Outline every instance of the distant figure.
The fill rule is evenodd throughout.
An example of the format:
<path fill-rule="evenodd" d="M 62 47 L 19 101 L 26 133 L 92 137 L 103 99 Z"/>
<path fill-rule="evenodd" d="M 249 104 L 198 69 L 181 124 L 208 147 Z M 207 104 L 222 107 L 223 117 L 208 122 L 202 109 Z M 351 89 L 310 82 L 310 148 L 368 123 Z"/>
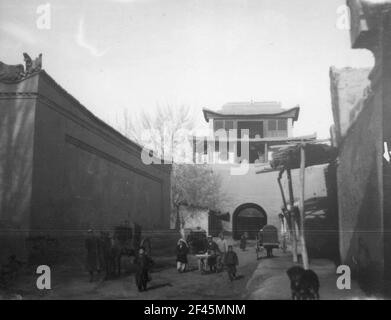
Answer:
<path fill-rule="evenodd" d="M 213 237 L 209 235 L 207 238 L 207 251 L 211 250 L 218 251 L 219 249 L 217 244 L 214 240 L 213 242 Z"/>
<path fill-rule="evenodd" d="M 144 248 L 140 246 L 138 254 L 134 262 L 136 263 L 137 269 L 135 275 L 136 284 L 140 292 L 142 291 L 146 291 L 147 289 L 147 282 L 151 280 L 149 275 L 149 271 L 153 264 L 153 262 L 151 258 L 147 255 Z"/>
<path fill-rule="evenodd" d="M 229 276 L 230 281 L 233 281 L 235 278 L 236 280 L 236 275 L 237 269 L 236 271 L 236 266 L 238 266 L 239 262 L 237 255 L 234 251 L 232 245 L 229 245 L 227 254 L 225 256 L 224 263 L 227 268 L 228 278 Z"/>
<path fill-rule="evenodd" d="M 216 243 L 218 247 L 217 256 L 217 264 L 220 266 L 222 266 L 226 254 L 228 250 L 228 243 L 224 236 L 224 234 L 222 231 L 219 235 L 219 238 L 218 238 Z"/>
<path fill-rule="evenodd" d="M 86 262 L 87 270 L 89 273 L 90 277 L 89 281 L 92 282 L 93 280 L 94 272 L 99 272 L 99 258 L 98 241 L 96 238 L 92 229 L 89 229 L 87 235 L 87 239 L 85 240 L 85 244 L 87 252 L 87 260 Z"/>
<path fill-rule="evenodd" d="M 186 269 L 188 262 L 187 255 L 189 251 L 189 248 L 185 240 L 180 238 L 177 244 L 177 268 L 178 272 L 183 273 Z"/>
<path fill-rule="evenodd" d="M 267 253 L 267 257 L 270 258 L 274 257 L 273 252 L 273 246 L 267 245 L 263 246 L 265 247 Z"/>
<path fill-rule="evenodd" d="M 207 247 L 206 254 L 207 252 L 209 256 L 207 260 L 207 263 L 209 267 L 210 271 L 215 272 L 217 259 L 217 252 L 219 252 L 219 249 L 217 244 L 214 240 L 213 242 L 213 237 L 209 235 L 207 239 Z"/>
<path fill-rule="evenodd" d="M 243 251 L 247 250 L 246 249 L 247 240 L 247 236 L 246 233 L 243 233 L 240 240 L 240 249 Z"/>
<path fill-rule="evenodd" d="M 209 257 L 208 258 L 208 264 L 210 272 L 217 272 L 217 255 L 218 257 L 216 250 L 210 249 L 212 250 L 208 250 Z"/>

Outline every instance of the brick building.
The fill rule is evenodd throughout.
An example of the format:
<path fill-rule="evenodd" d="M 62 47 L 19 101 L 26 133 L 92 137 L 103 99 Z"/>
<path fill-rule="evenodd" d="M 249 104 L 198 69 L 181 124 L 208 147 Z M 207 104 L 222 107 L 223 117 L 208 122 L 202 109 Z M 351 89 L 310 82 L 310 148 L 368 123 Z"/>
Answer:
<path fill-rule="evenodd" d="M 270 224 L 280 227 L 279 213 L 283 204 L 279 187 L 277 183 L 278 172 L 271 169 L 269 162 L 272 158 L 273 150 L 297 140 L 314 141 L 317 136 L 293 137 L 293 125 L 298 120 L 300 108 L 296 107 L 288 110 L 282 108 L 279 102 L 248 102 L 246 103 L 228 103 L 219 111 L 203 110 L 205 119 L 209 123 L 210 133 L 209 137 L 198 137 L 194 142 L 194 159 L 195 163 L 206 162 L 211 163 L 214 171 L 220 175 L 222 182 L 222 191 L 226 198 L 220 210 L 230 214 L 230 222 L 223 222 L 225 231 L 232 232 L 234 239 L 238 239 L 243 232 L 247 231 L 253 236 L 266 224 Z M 306 199 L 326 198 L 328 193 L 325 175 L 326 166 L 316 166 L 307 169 L 306 192 Z M 232 174 L 231 169 L 239 167 L 244 158 L 249 161 L 248 170 L 243 174 Z M 240 152 L 244 145 L 240 145 L 245 139 L 239 130 L 248 130 L 248 155 Z M 298 198 L 299 183 L 298 170 L 292 171 L 294 189 L 297 191 L 296 198 Z M 237 132 L 230 139 L 229 145 L 219 144 L 219 140 L 224 141 L 229 135 L 229 131 L 237 129 Z M 287 193 L 288 187 L 287 181 L 283 180 L 283 187 Z M 224 130 L 227 134 L 224 138 Z"/>

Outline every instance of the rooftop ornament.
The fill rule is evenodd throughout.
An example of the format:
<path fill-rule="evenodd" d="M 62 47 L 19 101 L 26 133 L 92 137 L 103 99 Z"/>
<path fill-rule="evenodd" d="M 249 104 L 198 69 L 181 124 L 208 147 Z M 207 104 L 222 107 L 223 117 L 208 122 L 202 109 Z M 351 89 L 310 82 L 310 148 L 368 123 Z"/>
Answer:
<path fill-rule="evenodd" d="M 21 80 L 32 74 L 39 72 L 42 68 L 42 54 L 39 54 L 39 56 L 33 60 L 27 53 L 23 53 L 25 65 L 24 67 L 22 64 L 13 65 L 9 65 L 4 63 L 0 61 L 0 81 L 5 82 L 16 82 Z"/>

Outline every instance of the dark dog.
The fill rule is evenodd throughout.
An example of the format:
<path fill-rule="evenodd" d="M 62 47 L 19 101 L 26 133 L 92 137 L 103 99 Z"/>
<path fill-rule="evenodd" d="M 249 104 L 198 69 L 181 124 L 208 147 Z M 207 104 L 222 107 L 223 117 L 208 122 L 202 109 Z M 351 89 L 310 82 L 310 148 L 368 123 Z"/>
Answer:
<path fill-rule="evenodd" d="M 312 300 L 319 299 L 319 288 L 320 286 L 318 277 L 313 270 L 305 270 L 301 267 L 295 266 L 288 269 L 287 274 L 291 282 L 292 300 Z"/>
<path fill-rule="evenodd" d="M 301 279 L 305 271 L 302 267 L 294 266 L 287 270 L 287 274 L 291 282 L 291 286 L 292 300 L 300 300 L 301 294 L 300 296 L 301 288 L 301 284 L 300 286 Z"/>
<path fill-rule="evenodd" d="M 305 270 L 301 278 L 300 285 L 300 295 L 302 300 L 319 300 L 319 288 L 320 286 L 318 277 L 314 271 L 310 270 Z"/>

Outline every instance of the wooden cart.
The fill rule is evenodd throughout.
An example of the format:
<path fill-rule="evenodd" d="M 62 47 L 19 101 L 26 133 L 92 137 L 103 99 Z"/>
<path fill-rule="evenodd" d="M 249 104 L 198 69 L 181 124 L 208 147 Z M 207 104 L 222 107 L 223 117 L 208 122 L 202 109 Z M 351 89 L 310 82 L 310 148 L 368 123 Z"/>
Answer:
<path fill-rule="evenodd" d="M 257 247 L 256 245 L 257 260 L 259 259 L 261 254 L 264 249 L 271 248 L 279 248 L 280 245 L 278 237 L 278 230 L 275 226 L 269 225 L 265 225 L 262 230 L 259 231 L 257 237 Z"/>

